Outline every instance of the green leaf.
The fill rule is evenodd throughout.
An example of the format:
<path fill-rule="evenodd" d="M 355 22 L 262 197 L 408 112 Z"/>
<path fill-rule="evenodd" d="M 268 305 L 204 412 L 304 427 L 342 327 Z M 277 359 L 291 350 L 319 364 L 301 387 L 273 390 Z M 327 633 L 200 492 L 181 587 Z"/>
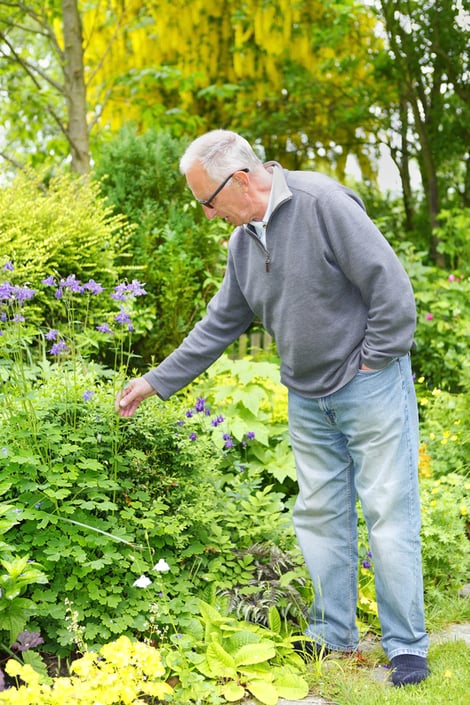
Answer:
<path fill-rule="evenodd" d="M 218 642 L 213 642 L 207 646 L 206 656 L 208 665 L 214 676 L 226 678 L 236 678 L 235 660 Z"/>
<path fill-rule="evenodd" d="M 234 659 L 236 666 L 237 666 L 261 663 L 269 660 L 275 657 L 276 653 L 273 642 L 265 640 L 267 641 L 262 641 L 256 644 L 248 644 L 240 648 L 234 655 Z"/>
<path fill-rule="evenodd" d="M 270 606 L 268 616 L 269 628 L 277 634 L 281 634 L 282 621 L 279 612 L 275 606 Z"/>
<path fill-rule="evenodd" d="M 242 686 L 237 684 L 233 682 L 231 682 L 224 685 L 221 690 L 221 693 L 226 700 L 230 702 L 235 702 L 242 699 L 245 695 L 245 690 Z"/>
<path fill-rule="evenodd" d="M 305 679 L 298 675 L 293 673 L 284 673 L 275 678 L 275 686 L 278 692 L 279 696 L 291 700 L 297 700 L 305 698 L 308 695 L 309 687 Z"/>
<path fill-rule="evenodd" d="M 255 681 L 252 681 L 246 684 L 246 687 L 252 695 L 265 705 L 277 705 L 279 697 L 277 690 L 272 684 L 260 679 Z"/>

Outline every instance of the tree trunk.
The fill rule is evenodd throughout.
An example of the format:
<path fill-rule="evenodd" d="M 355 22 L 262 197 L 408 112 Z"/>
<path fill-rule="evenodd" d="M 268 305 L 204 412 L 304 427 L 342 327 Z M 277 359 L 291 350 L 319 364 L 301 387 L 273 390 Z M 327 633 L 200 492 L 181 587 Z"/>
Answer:
<path fill-rule="evenodd" d="M 72 170 L 80 174 L 88 173 L 90 169 L 89 136 L 86 118 L 86 89 L 84 77 L 84 69 L 82 31 L 81 22 L 77 4 L 77 0 L 62 0 L 64 47 L 64 57 L 65 91 L 67 103 L 68 119 L 67 134 L 71 149 L 72 160 L 71 164 Z"/>

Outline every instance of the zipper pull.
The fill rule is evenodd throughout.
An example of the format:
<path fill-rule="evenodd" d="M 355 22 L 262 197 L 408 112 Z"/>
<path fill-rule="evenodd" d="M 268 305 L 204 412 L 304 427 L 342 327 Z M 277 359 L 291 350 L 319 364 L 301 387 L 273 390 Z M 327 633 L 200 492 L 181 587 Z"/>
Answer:
<path fill-rule="evenodd" d="M 266 252 L 266 257 L 265 262 L 266 272 L 269 273 L 270 269 L 270 256 L 269 252 Z"/>

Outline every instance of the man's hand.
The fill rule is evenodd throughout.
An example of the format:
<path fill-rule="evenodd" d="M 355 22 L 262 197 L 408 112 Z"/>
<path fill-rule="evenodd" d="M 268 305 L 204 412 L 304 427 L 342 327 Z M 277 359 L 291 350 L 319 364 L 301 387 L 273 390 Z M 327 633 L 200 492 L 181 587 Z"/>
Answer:
<path fill-rule="evenodd" d="M 131 380 L 124 390 L 123 390 L 117 395 L 115 409 L 118 414 L 122 417 L 129 417 L 133 415 L 141 402 L 156 393 L 152 386 L 142 377 Z"/>

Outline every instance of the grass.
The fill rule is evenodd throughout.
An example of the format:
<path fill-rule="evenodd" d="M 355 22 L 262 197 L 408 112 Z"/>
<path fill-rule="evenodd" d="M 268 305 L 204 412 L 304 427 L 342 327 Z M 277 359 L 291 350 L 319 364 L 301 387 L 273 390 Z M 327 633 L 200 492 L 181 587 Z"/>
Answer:
<path fill-rule="evenodd" d="M 454 640 L 442 641 L 431 638 L 431 645 L 429 653 L 429 663 L 431 674 L 422 684 L 400 688 L 392 687 L 388 678 L 387 659 L 378 643 L 362 653 L 360 657 L 338 658 L 331 656 L 321 662 L 315 661 L 308 665 L 311 692 L 337 705 L 470 705 L 470 646 L 462 640 Z M 470 622 L 470 600 L 448 595 L 435 602 L 428 609 L 428 629 L 432 635 L 442 631 L 453 622 Z"/>
<path fill-rule="evenodd" d="M 371 674 L 370 664 L 366 662 L 358 665 L 357 660 L 349 659 L 326 661 L 322 669 L 321 681 L 312 686 L 313 692 L 339 705 L 465 705 L 469 702 L 470 684 L 470 647 L 462 641 L 454 641 L 431 646 L 429 654 L 429 662 L 431 673 L 428 679 L 420 684 L 397 689 L 387 682 L 375 681 Z"/>

